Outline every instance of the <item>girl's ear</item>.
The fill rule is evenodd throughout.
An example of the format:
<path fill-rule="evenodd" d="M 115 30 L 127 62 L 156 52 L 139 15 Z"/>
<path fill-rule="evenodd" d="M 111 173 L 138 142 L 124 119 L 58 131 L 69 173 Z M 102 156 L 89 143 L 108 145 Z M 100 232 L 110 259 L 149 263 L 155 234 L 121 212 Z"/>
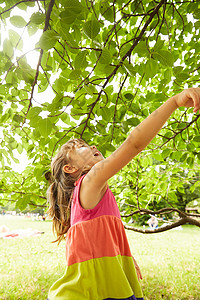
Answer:
<path fill-rule="evenodd" d="M 68 174 L 72 174 L 76 172 L 77 172 L 78 169 L 75 167 L 73 167 L 67 164 L 68 165 L 64 165 L 63 167 L 63 171 Z"/>

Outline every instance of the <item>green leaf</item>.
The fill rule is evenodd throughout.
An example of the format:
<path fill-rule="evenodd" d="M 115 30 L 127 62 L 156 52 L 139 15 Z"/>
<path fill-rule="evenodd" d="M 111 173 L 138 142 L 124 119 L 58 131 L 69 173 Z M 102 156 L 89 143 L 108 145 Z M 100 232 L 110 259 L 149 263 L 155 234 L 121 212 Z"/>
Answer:
<path fill-rule="evenodd" d="M 149 52 L 147 48 L 147 44 L 146 41 L 140 41 L 135 48 L 134 51 L 135 52 L 140 56 L 142 57 L 145 56 L 149 56 Z"/>
<path fill-rule="evenodd" d="M 177 66 L 173 68 L 173 71 L 175 75 L 176 75 L 182 71 L 183 69 L 183 67 L 181 66 Z"/>
<path fill-rule="evenodd" d="M 153 52 L 157 52 L 161 50 L 164 45 L 164 41 L 160 39 L 158 39 L 153 49 Z"/>
<path fill-rule="evenodd" d="M 87 51 L 81 51 L 83 52 L 79 52 L 76 56 L 74 65 L 75 67 L 75 69 L 84 69 L 86 68 L 88 64 L 86 60 Z"/>
<path fill-rule="evenodd" d="M 197 156 L 200 161 L 200 153 L 197 153 Z"/>
<path fill-rule="evenodd" d="M 171 74 L 170 70 L 166 70 L 164 73 L 164 77 L 169 83 L 171 79 Z"/>
<path fill-rule="evenodd" d="M 23 42 L 19 34 L 15 31 L 11 29 L 9 29 L 9 37 L 10 41 L 15 48 L 17 45 L 17 49 L 22 50 L 23 46 Z"/>
<path fill-rule="evenodd" d="M 196 21 L 198 22 L 195 22 L 194 26 L 196 30 L 198 30 L 200 26 L 200 21 Z"/>
<path fill-rule="evenodd" d="M 48 50 L 54 47 L 57 41 L 59 40 L 60 36 L 52 30 L 48 30 L 44 32 L 41 37 L 38 44 L 39 46 L 40 47 L 45 50 Z"/>
<path fill-rule="evenodd" d="M 84 85 L 84 89 L 89 95 L 93 96 L 93 95 L 96 91 L 96 89 L 91 85 Z"/>
<path fill-rule="evenodd" d="M 38 124 L 38 128 L 41 135 L 46 138 L 49 136 L 52 130 L 52 124 L 48 118 L 44 119 L 41 119 Z"/>
<path fill-rule="evenodd" d="M 27 23 L 24 19 L 23 17 L 19 16 L 12 16 L 10 19 L 10 23 L 16 27 L 21 28 L 25 27 Z"/>
<path fill-rule="evenodd" d="M 99 63 L 104 64 L 110 64 L 112 59 L 111 55 L 109 51 L 110 50 L 104 49 L 103 49 L 100 55 L 99 62 Z"/>
<path fill-rule="evenodd" d="M 176 151 L 172 153 L 171 156 L 172 159 L 175 160 L 179 161 L 182 155 L 182 152 L 180 151 Z"/>
<path fill-rule="evenodd" d="M 131 100 L 135 97 L 134 96 L 132 93 L 126 92 L 125 94 L 124 92 L 124 97 L 129 100 Z"/>
<path fill-rule="evenodd" d="M 111 4 L 110 6 L 110 2 L 104 1 L 105 0 L 101 1 L 99 5 L 100 7 L 100 11 L 103 17 L 107 20 L 111 22 L 115 21 L 114 20 L 114 14 Z"/>
<path fill-rule="evenodd" d="M 32 2 L 25 2 L 26 6 L 30 7 L 34 7 L 35 6 L 35 2 L 34 1 Z"/>
<path fill-rule="evenodd" d="M 32 85 L 33 84 L 34 78 L 32 74 L 28 73 L 23 73 L 22 75 L 24 80 L 25 80 L 26 83 L 28 83 Z"/>
<path fill-rule="evenodd" d="M 156 61 L 152 59 L 149 59 L 146 64 L 145 69 L 145 76 L 148 80 L 148 78 L 153 78 L 158 72 L 158 65 Z"/>
<path fill-rule="evenodd" d="M 176 192 L 169 192 L 168 194 L 169 200 L 176 201 L 177 201 L 177 197 L 175 193 Z"/>
<path fill-rule="evenodd" d="M 100 28 L 100 23 L 96 20 L 90 20 L 85 23 L 83 27 L 83 31 L 89 38 L 93 39 L 99 34 Z"/>
<path fill-rule="evenodd" d="M 42 111 L 41 107 L 34 106 L 36 107 L 31 107 L 29 111 L 28 110 L 27 118 L 29 119 L 33 119 L 39 115 Z"/>
<path fill-rule="evenodd" d="M 127 121 L 127 125 L 128 124 L 135 127 L 136 126 L 139 124 L 140 124 L 140 120 L 138 118 L 132 117 L 133 118 L 129 118 Z"/>
<path fill-rule="evenodd" d="M 195 136 L 193 140 L 195 142 L 196 142 L 200 143 L 200 136 Z"/>
<path fill-rule="evenodd" d="M 19 164 L 19 160 L 17 158 L 13 157 L 12 156 L 12 160 L 17 164 Z M 16 149 L 16 147 L 13 147 L 13 149 Z"/>
<path fill-rule="evenodd" d="M 15 114 L 13 117 L 13 121 L 17 121 L 15 122 L 19 123 L 23 121 L 23 117 L 18 114 Z"/>
<path fill-rule="evenodd" d="M 188 157 L 187 159 L 187 163 L 191 168 L 193 166 L 194 162 L 194 158 L 192 157 Z"/>
<path fill-rule="evenodd" d="M 20 209 L 22 211 L 27 207 L 28 203 L 30 200 L 30 196 L 26 197 L 28 196 L 22 195 L 19 200 L 17 200 L 15 207 L 16 209 Z"/>
<path fill-rule="evenodd" d="M 9 114 L 7 113 L 3 114 L 5 115 L 1 115 L 0 122 L 1 123 L 3 124 L 4 123 L 9 119 Z"/>
<path fill-rule="evenodd" d="M 193 16 L 194 16 L 195 19 L 200 19 L 200 8 L 198 9 L 196 9 Z"/>
<path fill-rule="evenodd" d="M 64 39 L 65 39 L 67 43 L 67 47 L 70 52 L 75 53 L 75 54 L 79 52 L 79 50 L 75 48 L 79 48 L 78 43 L 74 41 L 74 39 L 72 35 L 68 32 L 62 28 L 61 29 L 62 35 Z"/>
<path fill-rule="evenodd" d="M 108 143 L 105 145 L 106 150 L 112 153 L 113 152 L 117 149 L 112 145 Z"/>
<path fill-rule="evenodd" d="M 164 50 L 160 50 L 159 52 L 154 52 L 153 55 L 155 59 L 161 62 L 161 64 L 165 65 L 163 66 L 168 66 L 172 67 L 174 62 L 174 59 L 172 54 L 168 51 Z"/>
<path fill-rule="evenodd" d="M 186 160 L 186 159 L 188 155 L 188 153 L 185 153 L 181 156 L 180 161 L 183 162 Z"/>
<path fill-rule="evenodd" d="M 150 165 L 152 164 L 150 163 L 152 163 L 150 158 L 148 157 L 144 157 L 141 162 L 143 167 L 146 168 Z"/>
<path fill-rule="evenodd" d="M 80 77 L 82 72 L 80 72 L 82 71 L 78 69 L 76 70 L 72 70 L 70 74 L 69 75 L 69 79 L 74 80 L 78 80 Z"/>
<path fill-rule="evenodd" d="M 65 0 L 64 2 L 63 0 L 63 5 L 65 8 L 67 10 L 76 14 L 78 14 L 83 10 L 83 6 L 81 4 L 78 0 Z"/>
<path fill-rule="evenodd" d="M 135 76 L 136 72 L 136 71 L 133 66 L 134 65 L 130 64 L 127 60 L 125 60 L 123 65 L 127 73 L 131 76 Z"/>
<path fill-rule="evenodd" d="M 13 49 L 13 47 L 10 40 L 6 39 L 5 39 L 3 43 L 3 51 L 8 57 L 12 57 L 14 52 Z"/>
<path fill-rule="evenodd" d="M 171 149 L 167 148 L 168 149 L 164 149 L 162 152 L 162 156 L 164 159 L 169 156 L 172 151 Z"/>
<path fill-rule="evenodd" d="M 27 10 L 27 5 L 24 3 L 20 3 L 17 5 L 17 9 L 18 8 L 25 11 Z"/>
<path fill-rule="evenodd" d="M 182 82 L 188 79 L 190 76 L 188 73 L 184 72 L 181 72 L 177 74 L 176 79 L 177 80 Z"/>
<path fill-rule="evenodd" d="M 29 36 L 31 36 L 35 34 L 38 30 L 38 26 L 37 25 L 33 23 L 29 23 L 29 25 L 27 27 Z"/>
<path fill-rule="evenodd" d="M 95 102 L 96 99 L 95 99 L 91 97 L 86 99 L 86 104 L 89 105 Z"/>
<path fill-rule="evenodd" d="M 131 44 L 129 43 L 124 44 L 126 45 L 123 44 L 120 49 L 120 57 L 124 57 L 125 54 L 126 56 L 126 54 L 129 50 L 131 46 Z"/>
<path fill-rule="evenodd" d="M 102 108 L 102 118 L 107 121 L 109 121 L 111 119 L 111 115 L 109 109 L 107 107 L 103 107 L 105 108 Z"/>
<path fill-rule="evenodd" d="M 66 24 L 72 24 L 75 20 L 77 16 L 75 12 L 74 14 L 74 12 L 69 10 L 64 10 L 66 11 L 61 12 L 60 16 L 63 23 L 64 22 Z"/>
<path fill-rule="evenodd" d="M 33 13 L 30 19 L 31 22 L 37 25 L 38 25 L 42 24 L 45 20 L 45 14 L 38 12 L 37 13 Z"/>
<path fill-rule="evenodd" d="M 19 154 L 22 154 L 23 150 L 23 148 L 22 144 L 18 143 L 17 150 Z"/>
<path fill-rule="evenodd" d="M 153 157 L 158 161 L 163 161 L 163 158 L 161 154 L 159 153 L 153 153 Z"/>

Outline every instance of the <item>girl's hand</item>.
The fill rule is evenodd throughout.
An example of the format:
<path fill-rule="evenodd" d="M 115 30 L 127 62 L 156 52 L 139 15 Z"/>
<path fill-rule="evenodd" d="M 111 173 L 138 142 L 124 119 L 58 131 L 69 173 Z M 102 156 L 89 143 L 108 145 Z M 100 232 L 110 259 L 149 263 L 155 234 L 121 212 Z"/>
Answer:
<path fill-rule="evenodd" d="M 200 88 L 190 88 L 183 91 L 175 96 L 175 100 L 178 107 L 184 106 L 185 107 L 194 107 L 193 112 L 195 113 L 199 110 L 200 112 Z"/>
<path fill-rule="evenodd" d="M 136 271 L 136 272 L 138 279 L 138 280 L 142 280 L 143 279 L 142 276 L 140 269 L 136 261 L 133 256 L 132 256 Z"/>

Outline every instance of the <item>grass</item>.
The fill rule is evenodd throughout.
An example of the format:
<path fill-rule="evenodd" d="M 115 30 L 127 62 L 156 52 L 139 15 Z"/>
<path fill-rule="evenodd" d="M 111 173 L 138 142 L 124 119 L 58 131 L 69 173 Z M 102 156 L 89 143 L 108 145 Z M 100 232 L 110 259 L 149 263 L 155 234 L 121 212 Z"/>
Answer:
<path fill-rule="evenodd" d="M 200 267 L 200 232 L 199 228 L 190 226 L 184 226 L 182 231 L 171 231 L 150 235 L 144 235 L 128 231 L 127 234 L 133 254 L 141 268 L 143 279 L 141 283 L 143 290 L 145 300 L 151 300 L 167 299 L 174 300 L 200 300 L 200 275 L 199 271 Z M 54 238 L 51 231 L 51 221 L 32 221 L 23 217 L 14 217 L 0 216 L 0 226 L 4 224 L 12 230 L 16 229 L 31 228 L 46 232 L 40 236 L 21 239 L 8 239 L 0 240 L 0 300 L 14 300 L 18 299 L 27 300 L 33 299 L 43 300 L 47 299 L 48 290 L 53 282 L 63 275 L 65 268 L 65 247 L 64 243 L 59 245 L 50 243 Z"/>
<path fill-rule="evenodd" d="M 191 226 L 184 226 L 182 231 L 175 230 L 151 235 L 143 235 L 136 233 L 129 232 L 127 233 L 133 254 L 137 259 L 143 274 L 142 286 L 144 294 L 146 300 L 152 299 L 159 300 L 157 299 L 184 300 L 200 300 L 200 275 L 199 271 L 200 267 L 200 232 L 199 228 Z"/>

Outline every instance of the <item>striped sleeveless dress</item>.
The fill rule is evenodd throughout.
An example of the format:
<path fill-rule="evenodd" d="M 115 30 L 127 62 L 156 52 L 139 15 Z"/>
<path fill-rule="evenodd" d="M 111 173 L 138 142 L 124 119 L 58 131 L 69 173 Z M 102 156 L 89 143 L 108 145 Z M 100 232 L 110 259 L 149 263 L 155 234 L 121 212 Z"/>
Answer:
<path fill-rule="evenodd" d="M 66 254 L 67 266 L 64 275 L 57 281 L 53 285 L 50 289 L 48 297 L 49 300 L 136 300 L 144 300 L 136 272 L 134 263 L 124 228 L 121 219 L 119 210 L 114 196 L 108 187 L 101 201 L 92 209 L 83 209 L 79 201 L 79 193 L 83 175 L 76 183 L 73 195 L 71 213 L 71 226 L 67 233 L 66 242 Z"/>

